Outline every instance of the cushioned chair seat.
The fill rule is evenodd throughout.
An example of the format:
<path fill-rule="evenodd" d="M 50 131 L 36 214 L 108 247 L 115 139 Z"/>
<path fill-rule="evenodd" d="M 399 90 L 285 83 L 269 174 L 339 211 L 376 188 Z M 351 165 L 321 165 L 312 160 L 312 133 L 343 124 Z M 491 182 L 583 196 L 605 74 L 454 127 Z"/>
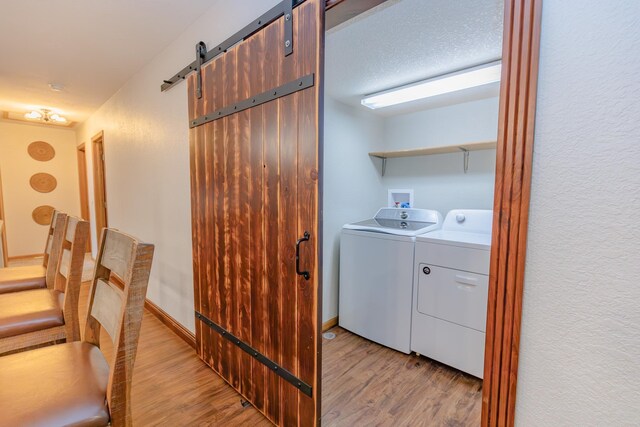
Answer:
<path fill-rule="evenodd" d="M 61 304 L 62 299 L 59 292 L 46 289 L 33 290 L 4 294 L 0 295 L 0 338 L 4 338 L 27 333 L 64 325 L 64 321 Z"/>
<path fill-rule="evenodd" d="M 0 364 L 0 426 L 61 426 L 65 425 L 84 426 L 103 426 L 109 423 L 109 415 L 106 399 L 109 367 L 100 350 L 96 346 L 83 342 L 72 342 L 1 357 Z"/>
<path fill-rule="evenodd" d="M 45 274 L 46 276 L 46 269 L 41 265 L 37 265 L 33 266 L 27 266 L 0 268 L 0 294 L 42 288 L 46 288 Z"/>

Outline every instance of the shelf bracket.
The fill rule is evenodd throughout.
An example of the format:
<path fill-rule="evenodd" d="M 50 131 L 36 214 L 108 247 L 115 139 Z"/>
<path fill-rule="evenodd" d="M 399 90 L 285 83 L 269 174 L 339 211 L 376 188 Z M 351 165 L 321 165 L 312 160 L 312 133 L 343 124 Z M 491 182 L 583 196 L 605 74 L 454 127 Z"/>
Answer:
<path fill-rule="evenodd" d="M 370 156 L 373 157 L 377 158 L 381 160 L 381 176 L 384 176 L 386 171 L 386 169 L 387 157 L 383 157 L 383 156 L 370 153 Z"/>
<path fill-rule="evenodd" d="M 469 158 L 469 150 L 463 147 L 459 147 L 459 148 L 463 153 L 463 169 L 465 174 L 466 174 L 468 170 Z"/>

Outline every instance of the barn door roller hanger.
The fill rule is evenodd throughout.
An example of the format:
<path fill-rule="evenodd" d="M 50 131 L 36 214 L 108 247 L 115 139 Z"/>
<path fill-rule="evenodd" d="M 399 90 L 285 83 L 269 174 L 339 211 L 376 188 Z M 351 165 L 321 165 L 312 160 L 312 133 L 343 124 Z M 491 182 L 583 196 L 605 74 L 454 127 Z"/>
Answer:
<path fill-rule="evenodd" d="M 186 78 L 188 74 L 194 71 L 198 72 L 197 91 L 197 97 L 200 98 L 202 94 L 202 86 L 201 67 L 219 55 L 225 53 L 234 46 L 270 24 L 281 17 L 284 17 L 284 25 L 283 44 L 285 56 L 290 55 L 293 51 L 294 40 L 293 39 L 293 8 L 304 2 L 304 0 L 284 0 L 259 17 L 229 38 L 211 50 L 207 50 L 206 46 L 204 42 L 199 42 L 196 46 L 196 59 L 169 79 L 163 81 L 161 87 L 161 91 L 165 91 Z"/>

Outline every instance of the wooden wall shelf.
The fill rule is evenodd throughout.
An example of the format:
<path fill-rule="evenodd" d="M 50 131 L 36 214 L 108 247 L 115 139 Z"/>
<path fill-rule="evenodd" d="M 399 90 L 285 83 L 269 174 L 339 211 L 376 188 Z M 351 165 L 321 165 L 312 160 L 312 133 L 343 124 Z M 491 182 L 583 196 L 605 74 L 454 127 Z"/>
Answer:
<path fill-rule="evenodd" d="M 370 156 L 382 159 L 382 176 L 385 176 L 386 164 L 386 159 L 391 158 L 410 157 L 430 155 L 452 153 L 461 152 L 464 154 L 463 159 L 464 172 L 466 173 L 468 169 L 468 153 L 471 151 L 483 150 L 496 148 L 496 141 L 481 141 L 479 142 L 470 142 L 459 144 L 412 149 L 377 152 L 369 152 Z"/>

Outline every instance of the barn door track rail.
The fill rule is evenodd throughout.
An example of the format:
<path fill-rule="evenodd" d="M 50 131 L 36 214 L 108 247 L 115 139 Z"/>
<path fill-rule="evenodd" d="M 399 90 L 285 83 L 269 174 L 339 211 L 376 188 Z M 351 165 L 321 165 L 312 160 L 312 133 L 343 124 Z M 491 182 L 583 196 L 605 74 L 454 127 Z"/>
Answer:
<path fill-rule="evenodd" d="M 196 71 L 200 74 L 200 69 L 202 65 L 210 61 L 219 55 L 224 53 L 237 44 L 241 42 L 279 18 L 284 16 L 284 30 L 283 41 L 285 56 L 290 55 L 293 51 L 294 40 L 293 39 L 293 16 L 292 12 L 293 8 L 304 2 L 304 0 L 284 0 L 255 20 L 217 46 L 210 50 L 206 50 L 206 47 L 203 42 L 199 42 L 196 46 L 196 59 L 181 70 L 169 79 L 163 81 L 161 87 L 161 91 L 166 91 L 181 81 L 184 80 L 189 73 Z M 198 79 L 198 99 L 201 95 L 201 76 Z"/>
<path fill-rule="evenodd" d="M 266 91 L 238 102 L 234 104 L 228 105 L 218 110 L 208 113 L 189 122 L 189 127 L 193 128 L 225 117 L 271 101 L 294 93 L 301 90 L 314 86 L 314 75 L 313 73 L 298 79 L 293 80 L 278 87 Z"/>
<path fill-rule="evenodd" d="M 312 386 L 303 381 L 290 372 L 267 357 L 251 346 L 199 312 L 195 311 L 196 318 L 215 331 L 230 342 L 232 343 L 264 365 L 276 374 L 294 386 L 307 396 L 313 397 L 312 390 Z"/>

